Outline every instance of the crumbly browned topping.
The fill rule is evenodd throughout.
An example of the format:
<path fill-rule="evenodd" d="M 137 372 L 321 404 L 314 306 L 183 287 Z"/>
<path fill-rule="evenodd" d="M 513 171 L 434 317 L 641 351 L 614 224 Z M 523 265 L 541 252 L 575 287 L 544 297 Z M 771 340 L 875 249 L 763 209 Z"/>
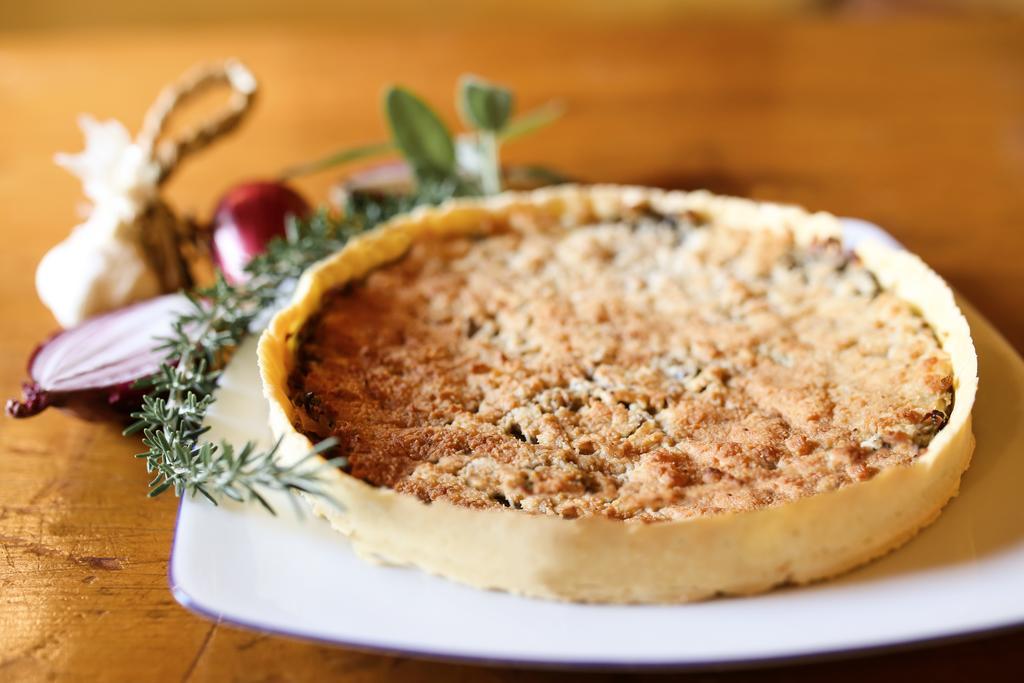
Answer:
<path fill-rule="evenodd" d="M 328 295 L 319 314 L 305 327 L 291 387 L 300 429 L 314 439 L 335 435 L 352 474 L 374 485 L 472 507 L 506 507 L 566 517 L 602 515 L 651 521 L 762 507 L 869 479 L 882 468 L 904 465 L 922 453 L 951 408 L 952 365 L 925 321 L 905 302 L 880 289 L 872 274 L 832 242 L 800 248 L 786 232 L 738 230 L 700 224 L 693 216 L 668 217 L 641 212 L 617 222 L 570 228 L 524 213 L 476 238 L 433 239 L 416 244 L 404 258 Z"/>

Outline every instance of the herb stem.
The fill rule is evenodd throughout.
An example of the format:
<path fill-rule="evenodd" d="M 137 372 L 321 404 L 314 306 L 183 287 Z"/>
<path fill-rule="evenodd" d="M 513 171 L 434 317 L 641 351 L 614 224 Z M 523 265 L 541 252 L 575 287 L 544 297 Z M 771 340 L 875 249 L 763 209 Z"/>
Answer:
<path fill-rule="evenodd" d="M 499 146 L 497 136 L 493 131 L 481 130 L 478 134 L 478 144 L 480 145 L 483 162 L 481 172 L 481 184 L 484 194 L 491 195 L 501 193 L 501 173 L 498 150 Z"/>
<path fill-rule="evenodd" d="M 395 148 L 392 142 L 370 144 L 344 149 L 310 162 L 299 164 L 286 168 L 280 175 L 280 179 L 287 180 L 297 177 L 316 173 L 340 165 L 367 158 L 375 157 L 394 152 Z"/>
<path fill-rule="evenodd" d="M 160 341 L 168 358 L 157 375 L 146 383 L 152 387 L 144 398 L 142 410 L 132 415 L 137 420 L 125 433 L 142 432 L 147 470 L 155 474 L 149 486 L 151 498 L 173 487 L 176 494 L 200 494 L 214 502 L 222 495 L 237 501 L 256 501 L 272 512 L 265 491 L 302 492 L 324 496 L 319 486 L 322 463 L 311 456 L 289 465 L 277 461 L 277 446 L 261 452 L 252 442 L 238 448 L 224 441 L 214 443 L 203 439 L 205 415 L 213 400 L 225 359 L 249 333 L 258 315 L 276 302 L 284 282 L 299 276 L 307 266 L 342 247 L 349 235 L 367 226 L 361 216 L 336 219 L 322 213 L 292 226 L 287 240 L 277 240 L 247 268 L 251 279 L 235 287 L 218 278 L 217 284 L 190 297 L 193 309 L 177 318 L 173 335 Z M 312 453 L 321 453 L 336 442 L 330 440 L 319 445 Z"/>

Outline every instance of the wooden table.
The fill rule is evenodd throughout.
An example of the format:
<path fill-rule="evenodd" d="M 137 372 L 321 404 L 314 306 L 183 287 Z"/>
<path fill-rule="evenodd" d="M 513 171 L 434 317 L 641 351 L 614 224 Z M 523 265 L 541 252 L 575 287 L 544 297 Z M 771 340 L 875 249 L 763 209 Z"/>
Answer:
<path fill-rule="evenodd" d="M 0 341 L 0 389 L 15 393 L 27 353 L 55 325 L 33 294 L 33 269 L 40 256 L 73 225 L 80 191 L 76 180 L 50 163 L 53 151 L 81 149 L 74 118 L 79 111 L 120 119 L 135 127 L 158 88 L 196 60 L 237 54 L 249 62 L 264 84 L 262 104 L 244 131 L 189 164 L 173 182 L 169 196 L 180 208 L 206 215 L 222 189 L 240 178 L 259 177 L 340 146 L 384 137 L 377 96 L 387 81 L 404 82 L 428 96 L 454 122 L 451 89 L 459 72 L 474 71 L 515 86 L 523 106 L 563 97 L 571 112 L 560 125 L 506 150 L 512 160 L 544 160 L 584 179 L 709 189 L 807 205 L 880 222 L 945 276 L 999 327 L 1019 351 L 1024 345 L 1024 266 L 1024 23 L 946 24 L 918 23 L 679 25 L 645 29 L 370 26 L 362 27 L 177 29 L 173 31 L 0 36 L 0 295 L 5 323 Z M 209 623 L 177 606 L 166 587 L 166 566 L 176 507 L 174 498 L 145 499 L 145 469 L 130 456 L 139 448 L 112 427 L 82 423 L 55 412 L 27 421 L 0 420 L 0 680 L 60 678 L 78 680 L 321 680 L 327 675 L 353 680 L 519 680 L 529 674 L 410 661 L 299 643 Z M 940 681 L 966 670 L 991 681 L 1003 667 L 1021 669 L 1024 633 L 920 651 L 761 673 L 773 680 L 869 680 L 888 673 Z M 332 177 L 322 175 L 303 187 L 321 198 Z M 751 673 L 730 673 L 721 680 L 746 679 Z"/>

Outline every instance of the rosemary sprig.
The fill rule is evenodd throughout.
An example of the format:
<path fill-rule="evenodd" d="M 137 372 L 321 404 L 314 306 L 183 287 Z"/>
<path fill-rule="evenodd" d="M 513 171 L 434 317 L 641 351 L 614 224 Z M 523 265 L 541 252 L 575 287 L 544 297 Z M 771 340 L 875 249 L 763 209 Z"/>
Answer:
<path fill-rule="evenodd" d="M 172 487 L 176 494 L 200 494 L 215 502 L 220 495 L 239 501 L 257 501 L 270 511 L 274 511 L 263 494 L 268 490 L 303 491 L 322 496 L 317 484 L 320 466 L 315 456 L 335 445 L 331 442 L 319 443 L 307 457 L 291 465 L 281 465 L 275 458 L 277 446 L 262 452 L 252 442 L 238 448 L 227 442 L 202 442 L 204 416 L 212 403 L 225 360 L 251 331 L 263 312 L 278 301 L 285 283 L 298 277 L 307 266 L 340 248 L 352 232 L 363 227 L 357 220 L 333 218 L 323 211 L 306 221 L 292 221 L 286 239 L 271 242 L 266 253 L 249 264 L 250 280 L 234 287 L 221 278 L 211 287 L 189 296 L 192 308 L 175 322 L 172 336 L 162 339 L 159 348 L 168 354 L 159 374 L 145 381 L 148 389 L 139 412 L 132 414 L 136 421 L 124 433 L 140 433 L 147 450 L 137 456 L 146 460 L 147 470 L 155 475 L 150 484 L 149 496 L 156 496 Z"/>

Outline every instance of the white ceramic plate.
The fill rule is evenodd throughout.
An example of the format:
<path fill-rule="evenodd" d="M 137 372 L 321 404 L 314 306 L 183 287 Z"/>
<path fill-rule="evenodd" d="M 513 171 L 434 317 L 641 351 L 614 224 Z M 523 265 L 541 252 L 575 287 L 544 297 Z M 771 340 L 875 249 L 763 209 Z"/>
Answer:
<path fill-rule="evenodd" d="M 286 500 L 273 499 L 282 514 L 273 518 L 257 506 L 213 505 L 194 498 L 182 501 L 169 570 L 171 590 L 182 605 L 205 616 L 256 629 L 359 648 L 434 658 L 558 667 L 625 668 L 726 666 L 878 649 L 1024 625 L 1024 519 L 1019 492 L 1024 476 L 1024 362 L 985 320 L 965 305 L 980 356 L 981 387 L 975 412 L 976 453 L 959 495 L 934 524 L 898 552 L 835 581 L 745 598 L 723 599 L 681 606 L 601 606 L 562 604 L 473 589 L 411 569 L 371 565 L 355 557 L 344 537 L 313 517 L 297 518 Z M 269 440 L 255 360 L 254 339 L 244 345 L 225 374 L 219 399 L 208 417 L 215 438 Z M 892 240 L 869 224 L 852 220 L 848 225 L 851 241 L 869 236 Z"/>

